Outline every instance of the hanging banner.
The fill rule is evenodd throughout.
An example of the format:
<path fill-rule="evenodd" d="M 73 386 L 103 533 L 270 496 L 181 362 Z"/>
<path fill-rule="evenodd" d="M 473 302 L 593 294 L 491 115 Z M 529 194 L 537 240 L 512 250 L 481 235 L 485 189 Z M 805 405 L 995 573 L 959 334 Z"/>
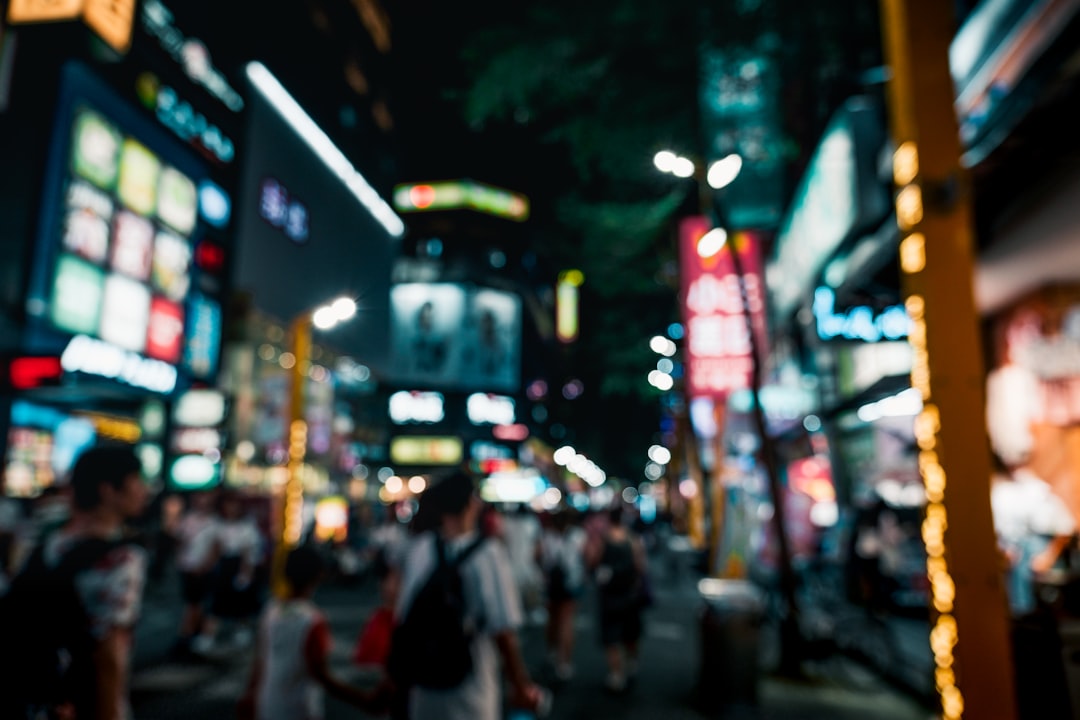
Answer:
<path fill-rule="evenodd" d="M 721 245 L 713 238 L 705 238 L 712 226 L 704 216 L 684 218 L 680 226 L 680 247 L 683 313 L 686 332 L 686 393 L 689 398 L 708 397 L 724 400 L 730 392 L 750 388 L 752 370 L 751 339 L 742 292 L 731 254 L 733 247 L 738 252 L 744 277 L 746 296 L 761 357 L 767 356 L 765 309 L 762 269 L 758 237 L 750 233 L 736 233 Z"/>

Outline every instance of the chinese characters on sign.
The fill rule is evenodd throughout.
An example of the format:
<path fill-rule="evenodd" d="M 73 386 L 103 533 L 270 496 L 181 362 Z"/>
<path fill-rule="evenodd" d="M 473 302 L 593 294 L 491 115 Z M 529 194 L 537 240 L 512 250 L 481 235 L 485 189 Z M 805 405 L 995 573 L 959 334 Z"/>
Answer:
<path fill-rule="evenodd" d="M 711 228 L 704 216 L 684 219 L 680 227 L 680 252 L 682 264 L 682 292 L 687 346 L 687 395 L 692 398 L 701 397 L 725 398 L 730 392 L 750 387 L 752 372 L 751 337 L 747 322 L 740 283 L 731 258 L 732 245 L 739 251 L 744 277 L 746 297 L 759 343 L 763 346 L 766 338 L 764 296 L 757 238 L 747 233 L 736 233 L 718 252 L 703 257 L 698 250 L 699 241 Z"/>
<path fill-rule="evenodd" d="M 261 217 L 275 227 L 283 231 L 288 238 L 298 244 L 306 243 L 309 236 L 309 215 L 307 207 L 295 198 L 291 197 L 287 189 L 274 179 L 265 179 L 261 185 L 259 209 Z"/>

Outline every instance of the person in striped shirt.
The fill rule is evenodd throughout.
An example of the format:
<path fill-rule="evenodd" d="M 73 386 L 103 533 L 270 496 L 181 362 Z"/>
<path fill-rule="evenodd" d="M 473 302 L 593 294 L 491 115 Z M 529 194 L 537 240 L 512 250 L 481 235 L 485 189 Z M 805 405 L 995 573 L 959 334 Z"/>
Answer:
<path fill-rule="evenodd" d="M 465 558 L 460 567 L 466 611 L 480 631 L 472 642 L 473 669 L 471 673 L 460 686 L 447 690 L 414 687 L 410 691 L 408 717 L 412 720 L 498 720 L 503 715 L 499 660 L 511 690 L 510 705 L 536 710 L 545 699 L 544 691 L 532 683 L 521 654 L 517 632 L 523 621 L 523 612 L 509 557 L 503 544 L 489 539 L 481 544 Z M 472 477 L 459 472 L 434 482 L 420 502 L 431 504 L 441 519 L 438 529 L 423 533 L 414 540 L 405 558 L 402 583 L 396 614 L 399 622 L 407 616 L 414 599 L 435 570 L 438 563 L 436 533 L 440 535 L 451 558 L 473 545 L 479 535 L 478 522 L 482 505 Z"/>

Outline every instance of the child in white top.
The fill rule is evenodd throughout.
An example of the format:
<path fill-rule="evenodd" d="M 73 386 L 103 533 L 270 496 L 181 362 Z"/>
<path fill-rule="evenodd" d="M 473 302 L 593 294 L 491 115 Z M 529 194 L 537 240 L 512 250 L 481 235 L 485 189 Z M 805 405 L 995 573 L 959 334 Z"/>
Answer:
<path fill-rule="evenodd" d="M 312 599 L 322 573 L 322 560 L 315 549 L 300 547 L 290 553 L 286 561 L 285 573 L 290 589 L 288 597 L 269 604 L 260 622 L 254 663 L 248 687 L 240 706 L 240 716 L 257 720 L 322 720 L 324 716 L 324 692 L 370 712 L 376 709 L 377 695 L 372 691 L 361 691 L 340 681 L 331 674 L 328 665 L 330 646 L 330 633 L 327 621 Z"/>

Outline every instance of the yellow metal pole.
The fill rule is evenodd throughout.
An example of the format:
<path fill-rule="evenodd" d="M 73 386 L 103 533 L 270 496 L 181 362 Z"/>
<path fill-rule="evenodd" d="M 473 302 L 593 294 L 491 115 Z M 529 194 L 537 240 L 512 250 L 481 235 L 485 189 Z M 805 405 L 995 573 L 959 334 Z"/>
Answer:
<path fill-rule="evenodd" d="M 984 420 L 984 374 L 973 288 L 973 253 L 970 185 L 961 167 L 958 127 L 954 109 L 955 93 L 948 63 L 948 48 L 955 31 L 950 3 L 939 0 L 882 0 L 885 46 L 891 73 L 889 100 L 892 131 L 897 148 L 894 158 L 897 221 L 901 232 L 900 254 L 907 308 L 914 322 L 910 337 L 913 353 L 912 385 L 922 393 L 924 407 L 915 424 L 920 467 L 926 487 L 927 507 L 922 532 L 927 552 L 934 615 L 930 640 L 936 663 L 935 678 L 945 719 L 1012 720 L 1016 715 L 1006 604 L 990 508 L 990 467 Z"/>
<path fill-rule="evenodd" d="M 300 543 L 303 521 L 303 481 L 302 472 L 307 443 L 307 427 L 304 410 L 305 400 L 305 387 L 310 359 L 312 329 L 310 315 L 304 314 L 294 319 L 291 329 L 293 364 L 289 409 L 288 448 L 287 479 L 283 494 L 280 532 L 275 549 L 273 569 L 273 585 L 275 593 L 280 597 L 286 595 L 289 588 L 284 576 L 284 565 L 288 552 Z"/>

